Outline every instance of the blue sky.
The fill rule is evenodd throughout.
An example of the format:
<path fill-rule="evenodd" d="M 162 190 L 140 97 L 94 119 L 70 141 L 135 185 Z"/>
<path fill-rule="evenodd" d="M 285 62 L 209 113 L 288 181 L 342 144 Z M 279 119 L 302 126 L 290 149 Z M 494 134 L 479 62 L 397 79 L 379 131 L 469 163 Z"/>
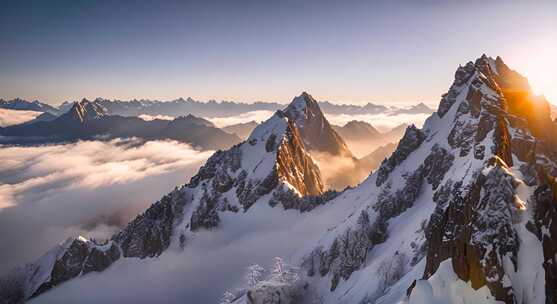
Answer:
<path fill-rule="evenodd" d="M 285 102 L 305 89 L 321 100 L 354 103 L 374 102 L 391 103 L 438 102 L 441 94 L 447 91 L 457 66 L 486 53 L 492 56 L 500 55 L 512 67 L 528 76 L 536 92 L 545 94 L 552 102 L 557 103 L 557 12 L 557 1 L 363 1 L 210 1 L 107 1 L 73 0 L 69 1 L 2 1 L 0 15 L 0 97 L 38 99 L 55 104 L 68 100 L 99 97 L 124 99 L 145 98 L 166 100 L 189 96 L 199 99 L 251 101 L 259 100 Z"/>

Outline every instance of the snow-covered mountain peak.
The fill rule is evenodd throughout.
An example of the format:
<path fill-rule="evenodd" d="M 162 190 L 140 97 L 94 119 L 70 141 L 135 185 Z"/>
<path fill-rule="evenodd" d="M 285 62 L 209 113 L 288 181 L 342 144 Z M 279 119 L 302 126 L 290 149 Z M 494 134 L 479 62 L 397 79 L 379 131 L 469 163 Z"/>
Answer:
<path fill-rule="evenodd" d="M 283 112 L 297 127 L 309 151 L 314 151 L 343 157 L 354 158 L 351 152 L 344 141 L 331 126 L 321 110 L 318 103 L 312 96 L 304 91 L 300 96 L 296 97 Z"/>
<path fill-rule="evenodd" d="M 303 120 L 309 118 L 308 115 L 315 114 L 317 108 L 321 112 L 318 105 L 316 100 L 312 96 L 306 92 L 302 92 L 302 94 L 294 98 L 284 111 L 286 115 L 295 121 L 298 125 L 303 126 Z"/>
<path fill-rule="evenodd" d="M 552 303 L 556 301 L 557 271 L 557 210 L 553 193 L 557 168 L 557 147 L 551 138 L 536 130 L 540 122 L 544 120 L 546 133 L 555 134 L 556 126 L 543 117 L 549 116 L 542 110 L 533 118 L 528 110 L 541 103 L 533 97 L 523 77 L 508 68 L 501 60 L 484 56 L 457 69 L 453 85 L 443 97 L 437 112 L 427 119 L 422 130 L 410 125 L 393 154 L 382 163 L 381 167 L 357 188 L 348 190 L 330 202 L 327 206 L 343 205 L 351 215 L 345 220 L 345 213 L 339 214 L 339 222 L 319 240 L 307 254 L 303 264 L 312 278 L 313 286 L 323 286 L 324 279 L 331 292 L 323 303 L 358 303 L 362 302 L 389 303 L 456 303 L 463 302 L 486 303 Z M 428 293 L 427 302 L 417 302 L 417 297 Z"/>

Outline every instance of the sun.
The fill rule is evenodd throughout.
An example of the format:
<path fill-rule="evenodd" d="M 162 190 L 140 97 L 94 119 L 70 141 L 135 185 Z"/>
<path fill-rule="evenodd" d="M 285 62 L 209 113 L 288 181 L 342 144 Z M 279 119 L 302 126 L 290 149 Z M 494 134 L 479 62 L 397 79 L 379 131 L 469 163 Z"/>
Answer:
<path fill-rule="evenodd" d="M 544 41 L 543 43 L 529 44 L 529 47 L 524 47 L 515 51 L 512 55 L 510 59 L 511 64 L 517 71 L 527 78 L 533 91 L 537 95 L 544 95 L 550 103 L 557 105 L 557 41 L 553 39 L 550 41 Z"/>

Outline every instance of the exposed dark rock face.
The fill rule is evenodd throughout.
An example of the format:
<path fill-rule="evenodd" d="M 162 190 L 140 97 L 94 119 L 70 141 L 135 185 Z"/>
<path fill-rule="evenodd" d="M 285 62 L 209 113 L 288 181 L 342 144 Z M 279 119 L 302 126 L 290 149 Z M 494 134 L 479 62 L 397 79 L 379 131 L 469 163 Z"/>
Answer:
<path fill-rule="evenodd" d="M 219 221 L 220 223 L 220 218 L 218 214 L 218 205 L 219 196 L 218 192 L 211 196 L 208 192 L 205 188 L 203 195 L 197 208 L 193 213 L 190 220 L 190 228 L 193 232 L 201 228 L 210 229 L 218 226 Z"/>
<path fill-rule="evenodd" d="M 88 241 L 79 239 L 75 239 L 69 246 L 64 255 L 55 261 L 50 277 L 50 280 L 40 285 L 34 295 L 37 295 L 68 280 L 83 274 L 94 271 L 103 271 L 115 261 L 120 258 L 120 251 L 118 247 L 114 242 L 110 242 L 104 245 L 99 246 Z"/>
<path fill-rule="evenodd" d="M 233 172 L 234 172 L 241 168 L 241 154 L 240 147 L 241 146 L 237 145 L 226 151 L 218 151 L 213 154 L 199 170 L 197 174 L 191 178 L 187 186 L 191 188 L 195 188 L 199 185 L 201 181 L 210 179 L 214 177 L 217 173 L 218 170 L 220 175 L 224 176 L 227 175 L 226 170 L 228 167 Z"/>
<path fill-rule="evenodd" d="M 305 212 L 310 211 L 316 207 L 324 204 L 338 196 L 341 193 L 334 191 L 326 191 L 320 195 L 314 196 L 307 196 L 301 197 L 290 189 L 280 188 L 273 192 L 273 196 L 269 202 L 269 204 L 273 207 L 279 204 L 281 204 L 285 210 L 290 209 L 296 209 Z"/>
<path fill-rule="evenodd" d="M 183 192 L 175 191 L 164 197 L 158 202 L 154 204 L 143 213 L 137 217 L 122 231 L 113 237 L 113 240 L 120 244 L 124 257 L 137 257 L 141 258 L 157 256 L 165 250 L 169 246 L 174 220 L 181 217 L 183 206 L 192 199 L 184 196 Z"/>
<path fill-rule="evenodd" d="M 509 133 L 505 122 L 503 117 L 499 115 L 496 125 L 495 130 L 494 145 L 495 151 L 491 151 L 496 155 L 499 156 L 508 166 L 512 166 L 513 164 L 511 149 L 511 141 Z"/>
<path fill-rule="evenodd" d="M 276 136 L 277 135 L 273 134 L 272 135 L 271 134 L 267 140 L 265 147 L 267 152 L 270 152 L 274 150 L 276 145 Z"/>
<path fill-rule="evenodd" d="M 427 176 L 427 180 L 432 186 L 433 190 L 437 189 L 437 188 L 443 179 L 446 173 L 451 167 L 454 160 L 454 156 L 445 149 L 435 145 L 432 149 L 431 154 L 425 159 L 424 164 L 424 171 Z"/>
<path fill-rule="evenodd" d="M 479 121 L 477 131 L 475 135 L 475 142 L 478 143 L 482 142 L 486 137 L 488 133 L 492 131 L 495 127 L 496 121 L 495 117 L 486 112 L 484 112 L 481 116 Z"/>
<path fill-rule="evenodd" d="M 557 303 L 557 276 L 557 185 L 554 178 L 541 173 L 542 184 L 534 192 L 535 204 L 534 223 L 529 227 L 532 232 L 536 234 L 538 238 L 542 242 L 544 259 L 543 266 L 545 273 L 545 287 L 546 303 Z"/>
<path fill-rule="evenodd" d="M 368 253 L 375 245 L 384 241 L 386 237 L 386 225 L 381 221 L 370 223 L 369 215 L 366 211 L 362 211 L 358 219 L 357 226 L 352 229 L 348 229 L 340 236 L 334 240 L 329 249 L 325 250 L 320 247 L 315 249 L 304 261 L 302 266 L 307 272 L 307 276 L 314 276 L 317 272 L 322 276 L 332 272 L 331 291 L 335 290 L 341 278 L 347 280 L 354 271 L 358 270 L 365 261 Z"/>
<path fill-rule="evenodd" d="M 389 175 L 394 169 L 398 165 L 408 157 L 411 153 L 417 149 L 426 138 L 425 134 L 423 134 L 421 130 L 412 125 L 407 128 L 405 133 L 403 137 L 400 141 L 394 153 L 387 159 L 383 162 L 378 170 L 378 174 L 376 182 L 377 186 L 382 185 L 387 179 Z"/>
<path fill-rule="evenodd" d="M 455 79 L 451 87 L 447 93 L 443 95 L 442 99 L 438 108 L 437 113 L 441 118 L 448 112 L 452 105 L 456 102 L 456 98 L 459 93 L 459 88 L 465 84 L 473 74 L 475 70 L 474 64 L 470 62 L 463 67 L 459 67 L 455 73 Z"/>
<path fill-rule="evenodd" d="M 422 164 L 417 170 L 410 174 L 405 175 L 405 186 L 393 193 L 390 188 L 392 186 L 388 183 L 382 190 L 377 199 L 377 203 L 373 207 L 379 214 L 380 219 L 385 222 L 390 219 L 400 214 L 412 206 L 414 202 L 421 192 L 421 189 L 426 173 Z"/>
<path fill-rule="evenodd" d="M 454 270 L 458 277 L 464 281 L 470 281 L 474 290 L 487 285 L 496 298 L 507 303 L 513 303 L 514 296 L 510 287 L 502 285 L 505 274 L 502 263 L 502 256 L 508 255 L 516 263 L 517 254 L 519 247 L 517 234 L 512 227 L 514 218 L 519 211 L 514 199 L 514 182 L 512 176 L 508 175 L 503 168 L 504 163 L 496 163 L 487 175 L 479 175 L 474 184 L 470 188 L 462 190 L 455 187 L 450 194 L 446 207 L 440 206 L 431 217 L 427 235 L 428 241 L 427 263 L 424 278 L 429 278 L 437 269 L 441 261 L 451 257 Z M 452 186 L 448 185 L 442 190 L 447 190 Z"/>

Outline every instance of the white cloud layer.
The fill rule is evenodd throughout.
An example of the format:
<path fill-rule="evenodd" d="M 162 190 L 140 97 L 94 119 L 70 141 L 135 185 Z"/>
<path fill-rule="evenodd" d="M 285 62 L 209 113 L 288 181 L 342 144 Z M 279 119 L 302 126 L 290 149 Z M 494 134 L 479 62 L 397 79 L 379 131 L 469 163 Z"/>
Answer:
<path fill-rule="evenodd" d="M 4 127 L 18 124 L 26 122 L 31 120 L 42 114 L 42 112 L 32 111 L 15 110 L 5 109 L 0 108 L 0 127 Z"/>
<path fill-rule="evenodd" d="M 166 115 L 156 115 L 142 114 L 138 116 L 138 117 L 146 121 L 151 121 L 156 119 L 163 120 L 173 120 L 174 118 L 174 117 Z"/>
<path fill-rule="evenodd" d="M 82 234 L 88 237 L 106 238 L 140 212 L 178 185 L 185 184 L 212 152 L 199 152 L 184 144 L 172 141 L 162 141 L 140 142 L 136 140 L 113 140 L 108 142 L 94 141 L 83 141 L 71 144 L 63 144 L 28 147 L 0 147 L 0 232 L 0 243 L 4 249 L 0 251 L 0 273 L 22 263 L 35 259 L 55 244 L 71 236 Z"/>
<path fill-rule="evenodd" d="M 227 117 L 213 117 L 205 118 L 212 122 L 218 127 L 223 127 L 236 124 L 249 122 L 250 121 L 255 121 L 259 123 L 266 120 L 271 117 L 274 113 L 274 111 L 262 110 L 252 111 L 233 116 Z"/>
<path fill-rule="evenodd" d="M 324 114 L 331 124 L 342 126 L 353 120 L 364 121 L 369 123 L 376 128 L 383 131 L 393 128 L 401 124 L 414 124 L 419 127 L 421 127 L 425 121 L 432 114 L 403 114 L 391 115 L 381 113 L 383 114 L 360 114 L 356 115 L 340 114 Z"/>

